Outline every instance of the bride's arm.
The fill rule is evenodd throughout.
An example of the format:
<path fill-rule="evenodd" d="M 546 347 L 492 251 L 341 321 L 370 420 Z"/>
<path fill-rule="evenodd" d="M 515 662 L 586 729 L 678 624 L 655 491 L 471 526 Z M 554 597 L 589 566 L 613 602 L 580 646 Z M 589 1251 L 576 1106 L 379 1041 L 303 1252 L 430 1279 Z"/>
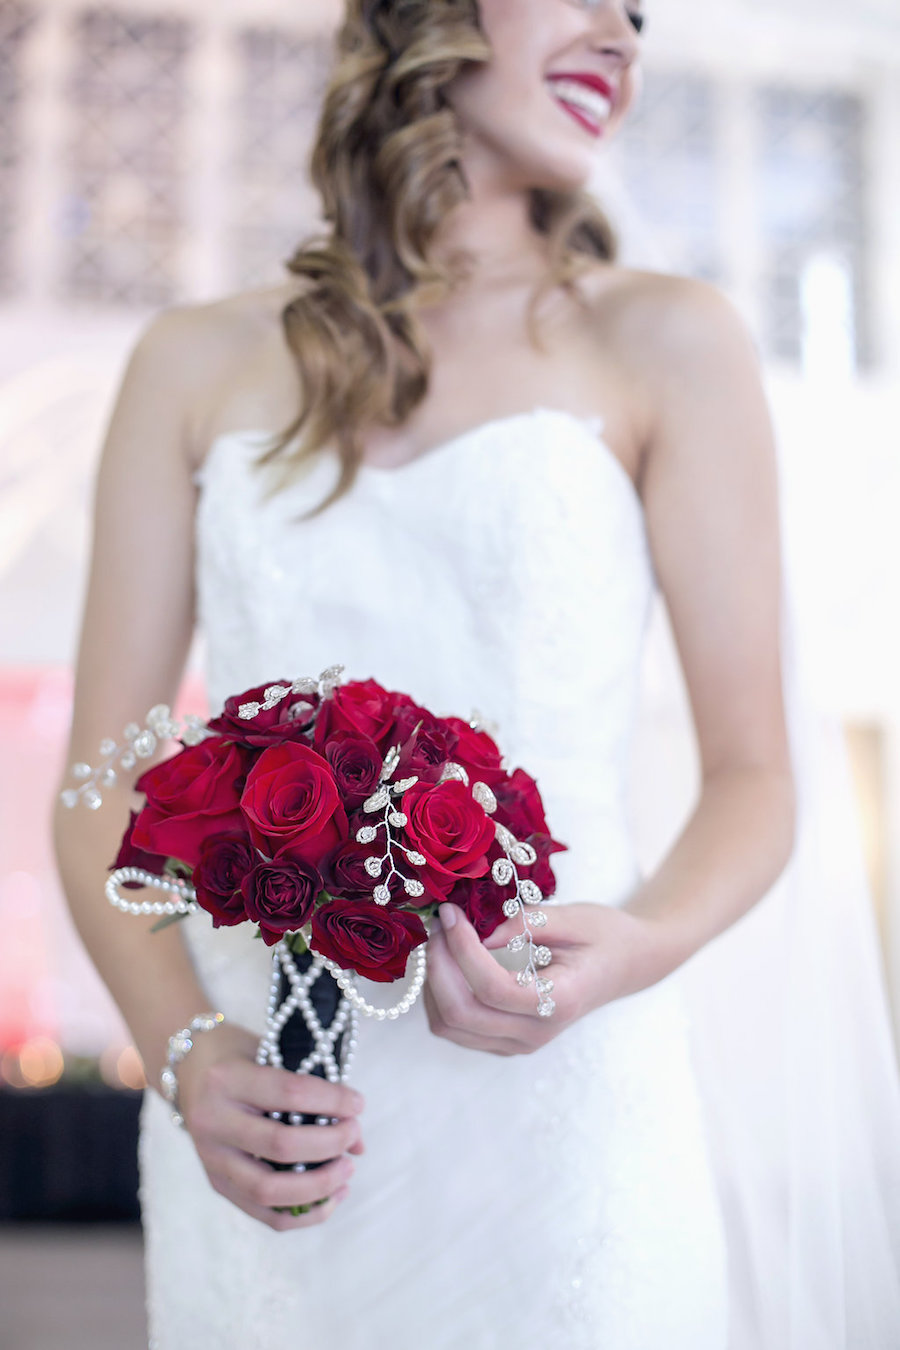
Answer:
<path fill-rule="evenodd" d="M 194 624 L 193 547 L 195 493 L 189 456 L 192 384 L 203 378 L 205 319 L 195 310 L 168 310 L 153 321 L 136 344 L 122 382 L 105 441 L 96 485 L 92 558 L 77 660 L 73 717 L 65 763 L 97 763 L 99 741 L 142 719 L 151 705 L 174 702 L 187 657 Z M 301 1219 L 272 1213 L 271 1206 L 304 1204 L 335 1194 L 353 1168 L 343 1151 L 361 1149 L 357 1095 L 340 1086 L 253 1063 L 256 1039 L 247 1029 L 226 1023 L 198 1041 L 179 1069 L 180 1105 L 212 1184 L 242 1208 L 275 1228 L 294 1227 L 327 1218 L 334 1200 Z M 54 806 L 53 833 L 58 867 L 73 917 L 86 947 L 131 1030 L 151 1084 L 158 1084 L 169 1036 L 211 1005 L 189 958 L 179 924 L 151 934 L 153 919 L 120 914 L 105 901 L 104 881 L 138 795 L 125 783 L 105 791 L 100 811 Z M 266 1109 L 327 1114 L 342 1118 L 335 1127 L 288 1128 L 263 1116 Z M 305 1176 L 272 1171 L 253 1156 L 288 1162 L 340 1159 Z"/>
<path fill-rule="evenodd" d="M 534 992 L 520 989 L 480 945 L 471 927 L 453 906 L 441 908 L 454 926 L 432 938 L 427 1002 L 433 1030 L 461 1043 L 508 1054 L 531 1049 L 592 1008 L 657 982 L 748 911 L 768 890 L 788 862 L 794 838 L 794 787 L 790 764 L 779 655 L 780 538 L 774 438 L 755 351 L 748 332 L 729 301 L 710 285 L 662 277 L 631 303 L 631 338 L 639 352 L 647 435 L 641 486 L 648 538 L 689 692 L 699 748 L 703 784 L 694 811 L 662 862 L 621 908 L 577 903 L 550 908 L 542 936 L 553 953 L 555 1016 L 537 1020 Z M 514 923 L 500 927 L 489 945 L 499 947 L 514 930 Z"/>

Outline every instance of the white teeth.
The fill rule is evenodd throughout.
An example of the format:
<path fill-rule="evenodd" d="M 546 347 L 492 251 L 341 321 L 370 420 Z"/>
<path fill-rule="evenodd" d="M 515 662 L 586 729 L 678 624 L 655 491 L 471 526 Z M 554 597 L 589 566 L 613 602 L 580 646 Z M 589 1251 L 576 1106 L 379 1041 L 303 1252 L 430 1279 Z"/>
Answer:
<path fill-rule="evenodd" d="M 602 125 L 608 120 L 612 109 L 611 101 L 598 92 L 577 81 L 564 79 L 554 79 L 547 82 L 555 96 L 582 109 Z"/>

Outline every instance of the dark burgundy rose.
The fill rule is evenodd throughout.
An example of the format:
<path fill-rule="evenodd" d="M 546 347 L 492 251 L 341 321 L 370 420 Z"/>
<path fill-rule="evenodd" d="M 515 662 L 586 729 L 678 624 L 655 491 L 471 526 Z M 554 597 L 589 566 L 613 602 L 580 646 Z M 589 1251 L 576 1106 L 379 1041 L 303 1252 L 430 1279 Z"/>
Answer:
<path fill-rule="evenodd" d="M 446 724 L 446 720 L 437 718 L 427 710 L 413 704 L 398 713 L 393 732 L 394 742 L 402 747 L 394 775 L 395 779 L 415 775 L 425 782 L 436 782 L 446 762 L 454 757 L 459 735 Z"/>
<path fill-rule="evenodd" d="M 454 886 L 447 899 L 462 909 L 482 940 L 490 936 L 505 919 L 502 909 L 503 903 L 513 895 L 513 886 L 498 887 L 489 872 L 480 878 L 464 878 Z M 501 849 L 496 856 L 503 856 Z"/>
<path fill-rule="evenodd" d="M 487 855 L 495 839 L 494 825 L 483 809 L 472 797 L 469 789 L 460 780 L 452 779 L 440 784 L 416 783 L 403 794 L 402 807 L 408 818 L 405 828 L 405 842 L 425 857 L 426 865 L 415 870 L 431 898 L 441 900 L 461 877 L 483 876 L 487 869 Z"/>
<path fill-rule="evenodd" d="M 281 853 L 315 862 L 347 836 L 347 819 L 332 771 L 326 760 L 308 745 L 295 741 L 287 741 L 263 751 L 248 774 L 240 805 L 254 846 L 268 858 Z"/>
<path fill-rule="evenodd" d="M 409 954 L 414 948 L 427 940 L 427 933 L 420 918 L 403 910 L 377 907 L 373 902 L 336 900 L 319 908 L 313 915 L 311 941 L 312 949 L 334 961 L 344 969 L 353 970 L 363 977 L 373 981 L 387 983 L 401 978 L 405 972 Z"/>
<path fill-rule="evenodd" d="M 151 767 L 137 780 L 136 788 L 146 794 L 147 802 L 133 825 L 132 845 L 149 852 L 178 859 L 192 867 L 196 865 L 203 840 L 211 834 L 241 829 L 240 798 L 244 785 L 247 765 L 246 752 L 219 737 L 210 737 Z"/>
<path fill-rule="evenodd" d="M 543 805 L 536 781 L 521 768 L 517 768 L 512 773 L 491 785 L 498 802 L 497 820 L 508 827 L 518 839 L 525 840 L 534 832 L 549 834 Z"/>
<path fill-rule="evenodd" d="M 271 681 L 227 699 L 222 714 L 207 723 L 209 728 L 226 738 L 247 746 L 262 747 L 289 739 L 293 740 L 308 734 L 320 700 L 318 693 L 302 694 L 289 694 L 270 709 L 262 710 L 251 719 L 244 719 L 239 716 L 239 708 L 243 705 L 253 703 L 263 704 L 265 700 L 265 689 L 276 684 L 290 689 L 292 681 L 286 679 Z"/>
<path fill-rule="evenodd" d="M 502 766 L 502 754 L 494 741 L 485 731 L 473 729 L 464 719 L 449 717 L 442 720 L 457 734 L 458 741 L 453 754 L 453 759 L 464 767 L 469 775 L 471 783 L 482 781 L 491 786 L 507 777 L 506 773 Z"/>
<path fill-rule="evenodd" d="M 360 805 L 377 787 L 383 763 L 383 757 L 375 742 L 369 737 L 357 732 L 339 729 L 335 731 L 324 745 L 324 755 L 330 766 L 344 805 L 348 811 Z"/>
<path fill-rule="evenodd" d="M 527 869 L 520 868 L 520 874 L 529 876 L 539 887 L 546 898 L 556 893 L 556 880 L 550 862 L 550 856 L 557 851 L 568 851 L 568 846 L 553 839 L 549 834 L 536 833 L 529 836 L 527 840 L 535 849 L 537 856 L 537 862 Z"/>
<path fill-rule="evenodd" d="M 350 828 L 351 838 L 342 843 L 325 858 L 320 865 L 326 890 L 333 895 L 346 898 L 371 898 L 374 889 L 384 878 L 374 878 L 365 870 L 365 859 L 373 854 L 384 852 L 383 833 L 378 836 L 378 841 L 365 845 L 358 843 L 353 836 L 359 823 L 371 823 L 371 817 L 357 816 L 351 822 Z M 404 901 L 408 899 L 402 891 L 402 881 L 395 876 L 389 885 L 392 893 L 397 892 L 400 899 Z"/>
<path fill-rule="evenodd" d="M 347 730 L 362 734 L 381 744 L 381 739 L 390 729 L 394 721 L 396 696 L 385 689 L 373 679 L 362 681 L 354 681 L 335 688 L 331 696 L 323 701 L 315 726 L 314 743 L 316 749 L 320 751 L 337 730 Z"/>
<path fill-rule="evenodd" d="M 209 836 L 201 846 L 199 860 L 191 878 L 197 901 L 213 918 L 213 926 L 232 926 L 246 920 L 247 916 L 240 888 L 244 879 L 253 868 L 258 859 L 246 832 L 230 832 Z"/>
<path fill-rule="evenodd" d="M 132 839 L 134 827 L 140 813 L 131 810 L 129 823 L 122 840 L 116 859 L 109 867 L 110 871 L 125 867 L 138 867 L 159 876 L 163 875 L 166 857 L 145 851 L 135 846 Z M 143 889 L 143 882 L 121 882 L 124 887 L 131 889 Z"/>
<path fill-rule="evenodd" d="M 305 925 L 312 916 L 317 896 L 322 889 L 322 878 L 314 865 L 301 859 L 277 859 L 272 862 L 259 863 L 242 881 L 241 894 L 247 918 L 258 923 L 262 937 L 267 945 L 274 945 L 288 932 L 296 931 Z"/>

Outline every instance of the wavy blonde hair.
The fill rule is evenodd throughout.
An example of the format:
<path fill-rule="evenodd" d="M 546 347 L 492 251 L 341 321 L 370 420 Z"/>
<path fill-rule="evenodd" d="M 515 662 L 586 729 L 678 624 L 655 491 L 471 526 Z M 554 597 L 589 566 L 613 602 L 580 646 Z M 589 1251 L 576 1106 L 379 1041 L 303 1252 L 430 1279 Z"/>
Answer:
<path fill-rule="evenodd" d="M 337 38 L 336 59 L 322 104 L 309 168 L 330 230 L 304 240 L 285 266 L 305 283 L 282 311 L 283 330 L 301 375 L 302 407 L 292 422 L 257 459 L 257 464 L 278 467 L 270 496 L 291 482 L 321 447 L 336 442 L 341 470 L 331 493 L 302 519 L 318 515 L 352 487 L 364 452 L 357 435 L 365 425 L 400 425 L 427 393 L 432 356 L 415 308 L 442 301 L 467 274 L 472 256 L 461 250 L 444 266 L 429 256 L 429 246 L 443 219 L 470 194 L 461 165 L 462 138 L 458 120 L 443 91 L 467 63 L 487 63 L 493 54 L 480 25 L 478 0 L 349 0 Z M 531 343 L 541 347 L 534 316 L 542 299 L 559 285 L 571 290 L 576 277 L 596 260 L 616 258 L 616 241 L 611 225 L 593 197 L 586 192 L 530 189 L 530 222 L 547 239 L 549 266 L 529 299 L 528 322 Z"/>

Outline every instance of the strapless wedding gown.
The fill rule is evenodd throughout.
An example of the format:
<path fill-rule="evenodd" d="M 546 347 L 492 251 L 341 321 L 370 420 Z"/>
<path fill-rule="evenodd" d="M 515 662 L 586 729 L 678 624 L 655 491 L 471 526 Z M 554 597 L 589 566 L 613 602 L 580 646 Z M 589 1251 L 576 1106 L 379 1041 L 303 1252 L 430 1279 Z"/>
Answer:
<path fill-rule="evenodd" d="M 159 1350 L 422 1350 L 726 1350 L 726 1246 L 689 1049 L 687 1016 L 678 973 L 592 1013 L 535 1054 L 501 1059 L 431 1037 L 421 1002 L 397 1024 L 362 1023 L 352 1080 L 368 1100 L 362 1119 L 366 1145 L 347 1199 L 325 1225 L 277 1235 L 212 1191 L 187 1134 L 176 1128 L 157 1093 L 147 1093 L 142 1116 L 141 1165 L 151 1342 Z M 522 765 L 539 780 L 552 830 L 570 849 L 554 857 L 559 900 L 622 904 L 640 879 L 625 799 L 639 664 L 655 581 L 640 501 L 627 472 L 602 439 L 602 422 L 547 407 L 485 423 L 395 470 L 365 466 L 349 494 L 310 523 L 295 518 L 334 482 L 335 459 L 322 455 L 307 475 L 266 504 L 251 459 L 264 433 L 232 432 L 216 439 L 197 478 L 196 568 L 211 710 L 243 688 L 343 664 L 348 678 L 374 678 L 443 713 L 490 718 L 510 766 Z M 215 929 L 197 914 L 184 927 L 211 1005 L 259 1032 L 264 1028 L 269 952 L 243 928 Z"/>

